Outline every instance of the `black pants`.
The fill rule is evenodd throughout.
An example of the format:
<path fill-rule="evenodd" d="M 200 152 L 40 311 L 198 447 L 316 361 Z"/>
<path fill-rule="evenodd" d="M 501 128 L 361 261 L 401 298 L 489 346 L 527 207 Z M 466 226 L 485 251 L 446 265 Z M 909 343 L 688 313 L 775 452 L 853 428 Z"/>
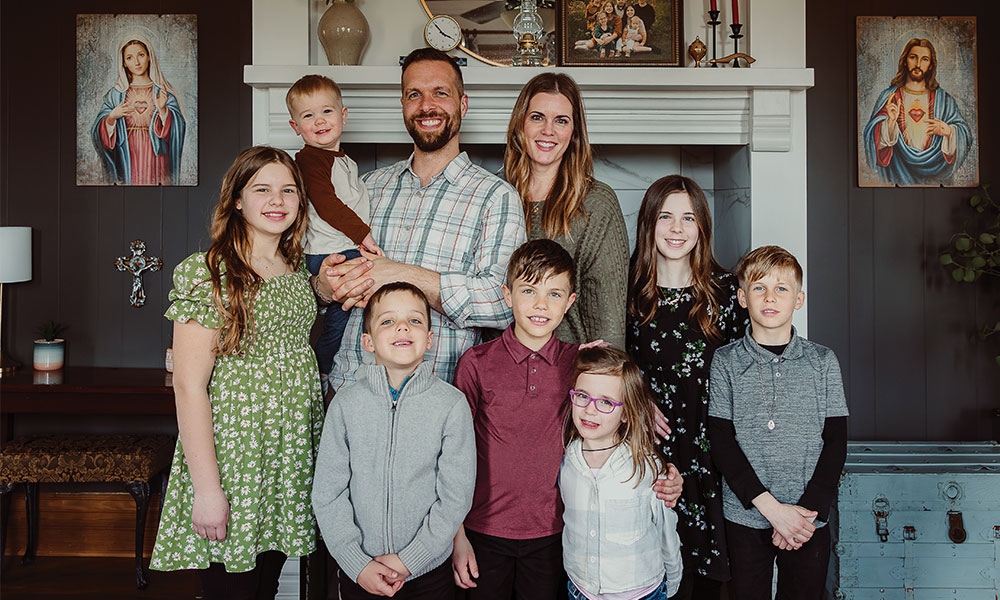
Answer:
<path fill-rule="evenodd" d="M 565 578 L 562 559 L 561 533 L 536 539 L 516 540 L 491 536 L 466 529 L 466 534 L 474 550 L 480 574 L 476 581 L 478 587 L 467 590 L 467 600 L 552 600 L 565 597 Z"/>
<path fill-rule="evenodd" d="M 731 600 L 770 600 L 773 567 L 776 560 L 778 569 L 777 600 L 820 600 L 824 593 L 831 548 L 830 528 L 826 526 L 816 529 L 811 539 L 798 550 L 780 550 L 771 543 L 773 529 L 751 529 L 726 520 L 726 532 L 729 550 L 732 579 L 729 586 Z"/>
<path fill-rule="evenodd" d="M 695 573 L 694 569 L 685 569 L 677 592 L 674 596 L 670 596 L 671 600 L 720 600 L 722 582 L 698 575 Z"/>
<path fill-rule="evenodd" d="M 280 574 L 287 558 L 285 554 L 277 551 L 266 551 L 257 556 L 256 565 L 253 570 L 241 573 L 228 573 L 222 563 L 211 563 L 208 569 L 198 571 L 205 600 L 273 600 L 277 593 Z"/>
<path fill-rule="evenodd" d="M 454 585 L 450 558 L 440 566 L 418 577 L 406 581 L 397 593 L 393 596 L 394 600 L 448 600 L 454 596 Z M 356 582 L 352 580 L 341 570 L 338 575 L 340 586 L 340 599 L 345 600 L 370 600 L 379 599 L 385 597 L 368 593 Z"/>

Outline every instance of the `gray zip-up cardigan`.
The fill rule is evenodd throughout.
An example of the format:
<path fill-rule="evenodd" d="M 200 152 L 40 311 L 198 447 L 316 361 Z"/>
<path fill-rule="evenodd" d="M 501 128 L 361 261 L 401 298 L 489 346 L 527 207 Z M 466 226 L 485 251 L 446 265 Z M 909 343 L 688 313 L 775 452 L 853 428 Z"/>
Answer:
<path fill-rule="evenodd" d="M 395 553 L 415 578 L 441 565 L 451 555 L 453 538 L 471 506 L 476 476 L 476 446 L 470 410 L 463 393 L 431 374 L 431 363 L 423 362 L 402 389 L 396 402 L 392 402 L 385 367 L 365 364 L 357 371 L 357 381 L 339 391 L 329 406 L 317 459 L 312 504 L 325 544 L 342 569 L 355 581 L 374 556 Z"/>

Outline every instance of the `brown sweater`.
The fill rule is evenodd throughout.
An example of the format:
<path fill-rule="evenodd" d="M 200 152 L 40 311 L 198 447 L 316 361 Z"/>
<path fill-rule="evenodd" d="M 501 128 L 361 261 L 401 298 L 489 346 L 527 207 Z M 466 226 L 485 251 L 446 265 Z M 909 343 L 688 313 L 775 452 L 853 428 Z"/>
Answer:
<path fill-rule="evenodd" d="M 602 182 L 596 180 L 584 202 L 587 219 L 578 219 L 572 223 L 569 236 L 553 238 L 570 253 L 576 264 L 576 287 L 577 299 L 556 331 L 557 338 L 566 342 L 578 344 L 600 339 L 621 349 L 625 349 L 625 327 L 629 242 L 621 208 L 614 190 Z M 541 214 L 544 203 L 533 204 L 526 218 L 529 224 L 528 239 L 547 238 L 541 226 Z"/>
<path fill-rule="evenodd" d="M 306 145 L 296 155 L 295 160 L 301 172 L 306 188 L 305 192 L 319 216 L 331 226 L 348 236 L 355 243 L 360 244 L 370 231 L 370 227 L 349 207 L 338 197 L 331 179 L 331 171 L 336 158 L 344 156 L 344 152 L 327 150 Z"/>

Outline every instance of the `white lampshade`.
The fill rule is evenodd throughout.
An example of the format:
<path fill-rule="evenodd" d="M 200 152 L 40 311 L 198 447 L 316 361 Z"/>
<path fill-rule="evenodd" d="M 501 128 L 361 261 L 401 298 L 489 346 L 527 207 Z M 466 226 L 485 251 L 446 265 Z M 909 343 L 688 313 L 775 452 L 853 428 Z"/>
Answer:
<path fill-rule="evenodd" d="M 0 228 L 0 283 L 13 283 L 29 281 L 32 277 L 32 260 L 31 227 L 24 227 L 5 226 Z"/>

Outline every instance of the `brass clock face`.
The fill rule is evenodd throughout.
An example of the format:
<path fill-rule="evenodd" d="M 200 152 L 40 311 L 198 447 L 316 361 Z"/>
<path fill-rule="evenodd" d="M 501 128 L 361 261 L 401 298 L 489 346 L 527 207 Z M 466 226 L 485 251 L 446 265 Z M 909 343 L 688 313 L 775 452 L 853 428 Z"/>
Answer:
<path fill-rule="evenodd" d="M 427 44 L 431 47 L 445 52 L 453 50 L 461 44 L 462 40 L 462 32 L 459 23 L 453 18 L 447 15 L 438 15 L 430 19 L 427 23 L 424 30 L 424 37 Z"/>

